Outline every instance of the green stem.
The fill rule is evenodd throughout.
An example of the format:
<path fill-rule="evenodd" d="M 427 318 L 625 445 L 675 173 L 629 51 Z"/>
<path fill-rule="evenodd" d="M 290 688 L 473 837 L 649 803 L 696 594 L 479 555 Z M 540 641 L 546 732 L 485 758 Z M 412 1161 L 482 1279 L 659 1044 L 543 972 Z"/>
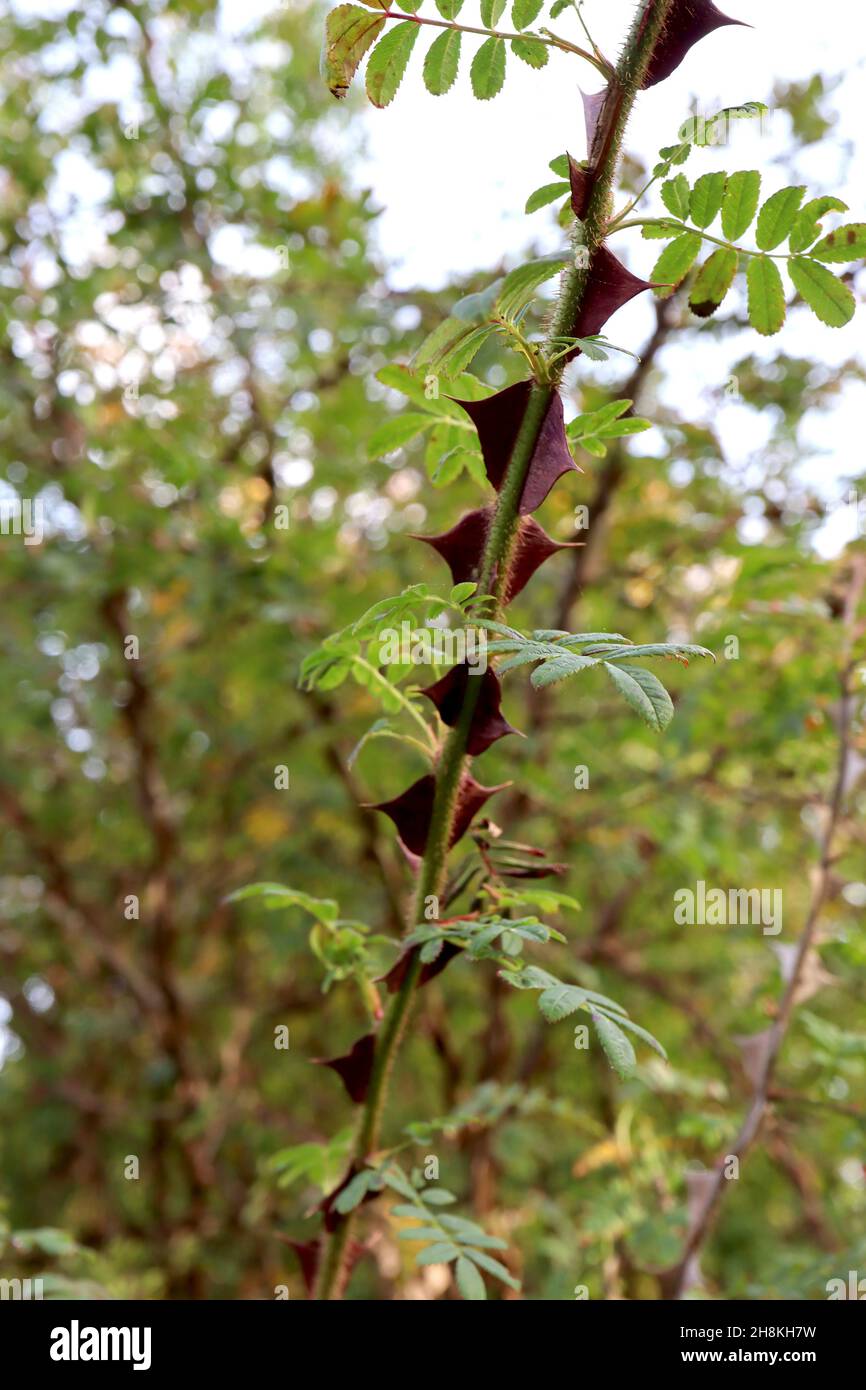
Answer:
<path fill-rule="evenodd" d="M 471 26 L 452 21 L 422 17 L 416 14 L 408 14 L 397 11 L 386 10 L 383 17 L 462 32 L 507 40 L 534 39 L 544 44 L 581 57 L 592 64 L 605 78 L 611 75 L 604 64 L 593 54 L 586 51 L 548 30 L 543 30 L 538 33 L 529 31 L 523 32 L 500 31 L 490 28 Z"/>
<path fill-rule="evenodd" d="M 731 250 L 743 257 L 765 257 L 785 260 L 792 259 L 796 252 L 777 253 L 742 247 L 715 236 L 702 229 L 684 222 L 674 217 L 660 217 L 656 218 L 636 218 L 609 224 L 609 232 L 619 231 L 627 228 L 648 225 L 671 225 L 675 224 L 685 232 L 695 233 L 702 239 L 713 243 L 722 248 Z"/>
<path fill-rule="evenodd" d="M 423 731 L 427 754 L 435 750 L 435 742 L 431 729 L 409 697 L 398 687 L 389 682 L 374 665 L 361 656 L 355 655 L 352 659 L 354 664 L 362 668 L 398 702 L 411 716 L 417 725 Z"/>
<path fill-rule="evenodd" d="M 576 222 L 574 244 L 588 248 L 588 263 L 604 239 L 620 149 L 627 120 L 674 0 L 644 0 L 631 28 L 599 116 L 587 173 L 592 182 L 584 220 Z M 544 419 L 565 367 L 565 358 L 554 367 L 549 385 L 534 382 L 499 495 L 481 563 L 478 592 L 495 594 L 499 614 L 520 517 L 520 499 Z M 423 919 L 428 898 L 441 895 L 459 790 L 467 762 L 466 747 L 481 683 L 470 679 L 459 719 L 443 745 L 436 771 L 436 787 L 431 820 L 409 926 L 410 930 Z M 402 982 L 389 1007 L 377 1041 L 371 1079 L 352 1155 L 354 1165 L 362 1165 L 377 1148 L 389 1077 L 409 1015 L 421 967 L 420 952 L 415 952 Z M 341 1298 L 345 1258 L 355 1213 L 340 1217 L 323 1253 L 316 1297 L 325 1301 Z M 571 333 L 589 281 L 590 269 L 575 265 L 566 273 L 547 343 Z"/>

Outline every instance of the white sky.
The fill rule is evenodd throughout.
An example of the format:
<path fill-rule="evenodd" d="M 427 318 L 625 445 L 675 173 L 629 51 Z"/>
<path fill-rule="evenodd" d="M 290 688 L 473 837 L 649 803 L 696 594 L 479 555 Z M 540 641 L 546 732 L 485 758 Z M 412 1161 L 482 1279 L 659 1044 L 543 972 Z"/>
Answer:
<path fill-rule="evenodd" d="M 579 159 L 586 153 L 579 87 L 592 92 L 602 84 L 594 69 L 574 56 L 552 52 L 546 69 L 536 72 L 509 54 L 506 87 L 492 102 L 476 102 L 468 85 L 471 57 L 482 39 L 466 36 L 457 85 L 444 97 L 434 98 L 423 87 L 420 68 L 435 30 L 426 30 L 416 45 L 406 77 L 393 103 L 384 111 L 360 104 L 349 118 L 358 122 L 366 153 L 357 160 L 354 139 L 339 122 L 323 135 L 345 157 L 356 185 L 369 187 L 381 212 L 373 232 L 391 284 L 402 289 L 442 287 L 456 276 L 562 246 L 564 237 L 549 206 L 527 217 L 522 210 L 529 191 L 553 178 L 547 162 L 567 146 Z M 735 123 L 729 148 L 694 151 L 684 170 L 692 179 L 711 168 L 760 168 L 765 196 L 789 180 L 773 162 L 791 146 L 789 118 L 771 108 L 774 82 L 848 74 L 824 105 L 838 119 L 834 137 L 803 153 L 795 174 L 812 196 L 831 190 L 847 200 L 854 221 L 866 215 L 866 148 L 861 140 L 866 8 L 855 0 L 789 0 L 720 0 L 720 8 L 755 27 L 726 26 L 696 45 L 670 79 L 641 96 L 628 132 L 627 148 L 649 165 L 694 110 L 708 115 L 722 107 L 762 100 L 771 110 L 763 130 L 753 121 Z M 765 341 L 750 331 L 716 343 L 711 336 L 666 350 L 664 399 L 694 420 L 713 423 L 732 467 L 742 470 L 766 435 L 754 412 L 718 396 L 737 358 L 746 352 L 803 354 L 832 365 L 854 354 L 863 340 L 863 309 L 843 331 L 825 328 L 804 308 L 792 311 L 780 335 Z M 821 457 L 803 463 L 803 479 L 828 496 L 848 498 L 846 478 L 863 470 L 861 437 L 866 388 L 854 383 L 841 393 L 830 416 L 805 416 L 802 441 L 821 445 Z M 220 59 L 230 72 L 249 27 L 277 8 L 281 0 L 222 0 Z M 584 15 L 601 49 L 614 59 L 634 9 L 634 0 L 585 0 Z M 652 307 L 644 295 L 609 320 L 604 332 L 615 342 L 638 352 L 651 326 Z M 636 273 L 648 275 L 660 247 L 629 231 L 615 238 L 612 246 Z M 87 194 L 95 204 L 102 197 L 96 170 L 89 179 L 81 158 L 69 153 L 66 186 L 74 187 L 85 226 Z M 823 532 L 823 547 L 834 551 L 854 533 L 858 508 L 841 505 Z M 101 70 L 102 100 L 129 99 L 130 78 L 120 62 Z M 17 0 L 16 9 L 58 18 L 70 9 L 69 0 Z M 614 382 L 629 370 L 627 357 L 600 366 L 581 363 L 578 370 Z M 582 41 L 576 17 L 568 11 L 551 24 L 567 38 Z M 282 0 L 307 12 L 314 40 L 322 20 L 308 0 Z M 479 19 L 478 0 L 466 0 L 459 18 L 470 25 Z M 860 146 L 847 164 L 843 152 L 848 143 Z M 439 15 L 432 0 L 425 0 L 423 14 Z M 510 25 L 510 5 L 499 24 Z"/>
<path fill-rule="evenodd" d="M 526 217 L 522 208 L 529 191 L 554 178 L 546 164 L 566 146 L 580 159 L 586 154 L 579 87 L 592 93 L 602 84 L 595 70 L 575 56 L 552 52 L 547 68 L 537 73 L 509 55 L 506 87 L 492 102 L 478 102 L 471 94 L 467 72 L 477 41 L 466 37 L 457 84 L 445 97 L 432 97 L 423 87 L 420 70 L 428 44 L 422 36 L 412 56 L 407 76 L 393 103 L 383 112 L 369 106 L 362 117 L 367 152 L 356 178 L 371 187 L 382 210 L 377 234 L 393 285 L 441 287 L 454 274 L 496 265 L 504 255 L 515 261 L 531 246 L 542 252 L 559 248 L 563 239 L 550 206 Z M 670 79 L 642 95 L 628 131 L 627 148 L 649 165 L 694 109 L 706 114 L 748 101 L 762 101 L 772 109 L 763 130 L 749 120 L 735 125 L 731 147 L 693 152 L 684 170 L 692 178 L 711 169 L 760 168 L 765 195 L 789 181 L 772 162 L 791 146 L 789 117 L 772 111 L 773 84 L 810 78 L 815 73 L 848 75 L 824 104 L 839 120 L 834 139 L 805 152 L 797 164 L 797 179 L 808 184 L 808 197 L 831 190 L 846 199 L 858 221 L 866 210 L 866 150 L 862 138 L 863 65 L 866 52 L 866 8 L 849 0 L 824 0 L 818 12 L 812 0 L 719 0 L 722 11 L 755 27 L 726 26 L 696 45 Z M 711 419 L 733 464 L 743 467 L 756 443 L 754 412 L 715 399 L 732 363 L 745 352 L 808 354 L 832 364 L 851 356 L 864 344 L 863 308 L 844 331 L 828 329 L 803 308 L 792 313 L 779 336 L 767 341 L 750 332 L 720 342 L 667 350 L 667 397 L 694 419 Z M 840 479 L 863 469 L 862 426 L 866 389 L 854 385 L 845 391 L 829 419 L 803 420 L 803 439 L 819 438 L 826 455 L 804 467 L 802 476 L 824 493 L 848 495 Z M 584 14 L 599 48 L 613 58 L 635 7 L 631 0 L 586 0 Z M 616 314 L 604 331 L 613 341 L 638 350 L 650 327 L 652 309 L 642 297 Z M 627 231 L 612 244 L 635 272 L 647 275 L 660 248 Z M 858 509 L 842 506 L 824 528 L 822 548 L 833 552 L 853 534 Z M 550 24 L 555 31 L 580 43 L 577 21 L 566 13 Z M 831 154 L 846 141 L 859 146 L 851 163 Z M 477 0 L 467 0 L 459 18 L 476 24 Z M 429 0 L 422 13 L 437 14 Z"/>

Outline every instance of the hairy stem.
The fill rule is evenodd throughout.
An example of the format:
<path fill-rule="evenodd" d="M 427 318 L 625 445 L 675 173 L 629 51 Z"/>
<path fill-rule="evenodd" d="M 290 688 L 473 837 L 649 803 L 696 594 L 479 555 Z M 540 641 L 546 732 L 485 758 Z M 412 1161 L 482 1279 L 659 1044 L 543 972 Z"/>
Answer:
<path fill-rule="evenodd" d="M 575 45 L 546 29 L 539 32 L 513 32 L 467 25 L 452 21 L 422 17 L 416 14 L 409 14 L 396 11 L 384 10 L 385 18 L 393 19 L 506 40 L 534 39 L 550 47 L 554 47 L 581 57 L 588 61 L 604 76 L 609 76 L 598 56 Z"/>
<path fill-rule="evenodd" d="M 627 120 L 674 0 L 644 0 L 635 18 L 600 111 L 587 172 L 590 188 L 584 219 L 575 223 L 574 245 L 586 248 L 588 267 L 575 263 L 564 276 L 559 300 L 550 328 L 548 343 L 571 332 L 590 279 L 593 255 L 604 239 L 621 144 Z M 553 367 L 551 384 L 533 384 L 489 529 L 479 577 L 479 592 L 496 592 L 499 612 L 519 520 L 520 499 L 544 419 L 566 364 L 564 357 Z M 433 812 L 409 927 L 423 920 L 427 899 L 441 893 L 459 788 L 466 766 L 468 737 L 481 683 L 470 679 L 459 720 L 444 743 L 437 767 Z M 417 952 L 391 1003 L 377 1041 L 372 1076 L 353 1151 L 352 1163 L 360 1166 L 377 1147 L 389 1076 L 409 1015 L 421 966 Z M 323 1251 L 316 1297 L 325 1301 L 341 1297 L 353 1212 L 339 1219 Z"/>

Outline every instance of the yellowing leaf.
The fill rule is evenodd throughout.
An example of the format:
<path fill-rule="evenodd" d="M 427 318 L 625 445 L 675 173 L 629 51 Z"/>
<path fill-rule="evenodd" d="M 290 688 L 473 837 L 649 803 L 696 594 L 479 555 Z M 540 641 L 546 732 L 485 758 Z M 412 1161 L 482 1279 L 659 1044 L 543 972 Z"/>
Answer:
<path fill-rule="evenodd" d="M 339 98 L 344 97 L 362 58 L 385 26 L 385 18 L 359 6 L 351 4 L 341 4 L 328 14 L 325 25 L 325 33 L 320 63 L 320 71 L 332 94 Z"/>
<path fill-rule="evenodd" d="M 794 286 L 803 299 L 821 321 L 829 326 L 840 327 L 849 322 L 855 312 L 855 300 L 850 288 L 830 272 L 825 266 L 810 258 L 799 256 L 788 261 L 788 270 Z"/>
<path fill-rule="evenodd" d="M 836 263 L 851 261 L 866 257 L 866 223 L 851 223 L 837 228 L 826 236 L 812 248 L 810 255 L 823 262 Z"/>
<path fill-rule="evenodd" d="M 738 254 L 731 248 L 717 248 L 701 268 L 694 282 L 689 298 L 689 304 L 693 313 L 699 317 L 709 317 L 719 306 L 725 297 L 733 281 L 738 265 Z"/>

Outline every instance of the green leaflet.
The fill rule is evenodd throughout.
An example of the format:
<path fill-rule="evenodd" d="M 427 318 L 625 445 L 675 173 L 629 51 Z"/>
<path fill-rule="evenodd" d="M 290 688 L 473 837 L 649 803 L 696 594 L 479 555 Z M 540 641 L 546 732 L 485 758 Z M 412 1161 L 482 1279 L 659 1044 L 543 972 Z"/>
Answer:
<path fill-rule="evenodd" d="M 520 1284 L 502 1263 L 478 1249 L 468 1248 L 464 1257 L 478 1265 L 487 1272 L 492 1274 L 512 1289 L 519 1290 Z"/>
<path fill-rule="evenodd" d="M 628 1029 L 654 1049 L 664 1060 L 668 1060 L 667 1052 L 661 1043 L 648 1030 L 637 1024 L 627 1016 L 618 1013 L 616 1022 L 619 1027 Z"/>
<path fill-rule="evenodd" d="M 785 318 L 785 297 L 781 276 L 775 263 L 765 256 L 751 258 L 747 266 L 748 312 L 750 321 L 759 334 L 769 336 L 779 332 Z"/>
<path fill-rule="evenodd" d="M 831 327 L 840 327 L 849 322 L 855 312 L 855 299 L 849 287 L 836 277 L 819 262 L 803 256 L 795 256 L 788 261 L 788 271 L 795 288 L 807 304 L 821 321 Z"/>
<path fill-rule="evenodd" d="M 525 205 L 525 213 L 531 213 L 552 202 L 570 193 L 570 183 L 562 181 L 548 183 L 538 188 L 529 196 Z"/>
<path fill-rule="evenodd" d="M 277 883 L 265 882 L 256 882 L 234 891 L 225 901 L 236 902 L 258 897 L 263 898 L 263 905 L 270 910 L 293 906 L 299 906 L 323 923 L 334 923 L 338 915 L 338 904 L 333 900 L 316 898 L 304 892 Z"/>
<path fill-rule="evenodd" d="M 695 280 L 689 298 L 689 304 L 694 314 L 700 317 L 709 317 L 720 305 L 732 284 L 737 268 L 739 259 L 735 250 L 728 248 L 718 248 L 708 259 L 701 268 Z"/>
<path fill-rule="evenodd" d="M 626 701 L 655 732 L 662 732 L 670 722 L 674 712 L 673 705 L 668 693 L 653 673 L 640 667 L 628 665 L 618 665 L 605 661 L 603 667 Z"/>
<path fill-rule="evenodd" d="M 482 25 L 488 29 L 494 29 L 506 8 L 507 0 L 481 0 L 480 8 Z"/>
<path fill-rule="evenodd" d="M 357 5 L 343 4 L 329 13 L 326 19 L 325 32 L 320 62 L 320 71 L 332 94 L 339 98 L 344 97 L 363 56 L 374 42 L 385 25 L 386 20 Z"/>
<path fill-rule="evenodd" d="M 424 341 L 416 354 L 414 361 L 417 366 L 429 366 L 433 371 L 452 378 L 464 371 L 485 341 L 496 329 L 493 323 L 472 324 L 450 315 Z"/>
<path fill-rule="evenodd" d="M 828 263 L 838 263 L 856 260 L 866 257 L 866 223 L 853 223 L 840 226 L 826 236 L 812 248 L 810 255 L 820 261 Z"/>
<path fill-rule="evenodd" d="M 465 1256 L 460 1256 L 457 1260 L 455 1269 L 458 1288 L 463 1298 L 472 1301 L 481 1301 L 486 1299 L 486 1291 L 484 1282 L 475 1265 Z"/>
<path fill-rule="evenodd" d="M 456 19 L 463 5 L 464 0 L 435 0 L 436 7 L 443 18 L 450 21 Z M 420 0 L 418 0 L 417 8 L 420 8 Z"/>
<path fill-rule="evenodd" d="M 334 1203 L 335 1209 L 342 1214 L 346 1214 L 356 1208 L 370 1191 L 382 1187 L 382 1179 L 374 1169 L 365 1169 L 353 1177 L 349 1183 L 340 1193 Z"/>
<path fill-rule="evenodd" d="M 689 204 L 689 215 L 692 222 L 698 227 L 703 229 L 711 225 L 721 208 L 726 186 L 727 176 L 725 172 L 720 171 L 703 175 L 697 179 L 691 192 Z"/>
<path fill-rule="evenodd" d="M 630 399 L 611 402 L 595 411 L 581 414 L 566 427 L 566 434 L 569 442 L 597 457 L 605 457 L 607 450 L 606 441 L 641 432 L 651 427 L 651 421 L 636 417 L 620 418 L 633 403 Z M 583 639 L 586 641 L 596 640 L 591 634 Z"/>
<path fill-rule="evenodd" d="M 506 318 L 511 318 L 527 303 L 534 297 L 534 292 L 543 284 L 564 268 L 569 263 L 567 257 L 558 254 L 554 254 L 524 263 L 508 273 L 500 284 L 496 298 L 496 306 L 500 314 Z"/>
<path fill-rule="evenodd" d="M 512 14 L 515 29 L 522 30 L 532 24 L 543 8 L 544 0 L 513 0 Z"/>
<path fill-rule="evenodd" d="M 542 688 L 566 679 L 581 670 L 597 664 L 597 660 L 572 653 L 564 652 L 562 656 L 558 656 L 545 661 L 534 670 L 531 677 L 531 684 L 536 688 Z"/>
<path fill-rule="evenodd" d="M 669 211 L 677 218 L 684 219 L 689 215 L 690 187 L 687 178 L 682 174 L 678 174 L 673 178 L 663 183 L 660 190 L 662 200 Z"/>
<path fill-rule="evenodd" d="M 779 190 L 765 201 L 759 212 L 756 230 L 756 241 L 758 248 L 765 251 L 774 249 L 789 235 L 794 225 L 805 191 L 805 186 L 791 186 Z"/>
<path fill-rule="evenodd" d="M 683 231 L 681 223 L 660 219 L 657 221 L 646 223 L 641 227 L 641 234 L 644 239 L 668 239 L 679 234 Z"/>
<path fill-rule="evenodd" d="M 604 1015 L 593 1011 L 591 1017 L 598 1036 L 607 1057 L 613 1068 L 622 1079 L 628 1079 L 633 1075 L 636 1067 L 636 1056 L 631 1042 L 616 1024 Z"/>
<path fill-rule="evenodd" d="M 423 68 L 423 78 L 426 88 L 434 95 L 441 95 L 448 91 L 456 79 L 458 70 L 461 49 L 462 35 L 459 31 L 445 31 L 435 39 L 425 57 Z"/>
<path fill-rule="evenodd" d="M 751 224 L 757 210 L 760 192 L 761 177 L 757 170 L 735 172 L 728 179 L 722 204 L 722 228 L 725 238 L 732 241 L 738 240 Z"/>
<path fill-rule="evenodd" d="M 697 232 L 685 232 L 667 245 L 660 255 L 653 268 L 650 278 L 654 285 L 654 292 L 659 299 L 669 297 L 691 268 L 701 248 L 701 238 Z"/>
<path fill-rule="evenodd" d="M 470 74 L 473 93 L 480 100 L 487 100 L 496 96 L 501 90 L 505 80 L 506 60 L 506 46 L 504 40 L 497 38 L 488 38 L 477 51 L 473 60 Z"/>
<path fill-rule="evenodd" d="M 564 984 L 560 984 L 545 990 L 541 995 L 538 1002 L 539 1010 L 546 1019 L 551 1022 L 558 1022 L 586 1004 L 588 995 L 578 987 Z"/>
<path fill-rule="evenodd" d="M 548 47 L 541 40 L 530 37 L 512 39 L 511 46 L 514 55 L 535 69 L 543 68 L 548 63 Z"/>
<path fill-rule="evenodd" d="M 466 295 L 453 306 L 450 316 L 465 322 L 473 322 L 489 319 L 492 315 L 493 309 L 503 285 L 502 279 L 493 282 L 482 291 Z"/>
<path fill-rule="evenodd" d="M 368 445 L 368 461 L 373 461 L 405 445 L 423 431 L 433 426 L 435 419 L 432 415 L 415 412 L 405 412 L 387 421 L 376 429 L 370 437 Z"/>
<path fill-rule="evenodd" d="M 794 253 L 803 251 L 813 243 L 821 232 L 820 219 L 830 211 L 848 212 L 848 205 L 841 200 L 831 195 L 823 195 L 807 202 L 798 214 L 789 237 L 789 248 Z"/>
<path fill-rule="evenodd" d="M 384 108 L 392 101 L 405 73 L 409 58 L 420 31 L 418 24 L 407 20 L 395 26 L 381 38 L 369 58 L 366 70 L 366 91 L 372 103 L 379 108 Z"/>
<path fill-rule="evenodd" d="M 450 1242 L 444 1241 L 439 1241 L 428 1246 L 416 1256 L 416 1263 L 420 1266 L 437 1263 L 450 1263 L 460 1256 L 460 1248 Z"/>

